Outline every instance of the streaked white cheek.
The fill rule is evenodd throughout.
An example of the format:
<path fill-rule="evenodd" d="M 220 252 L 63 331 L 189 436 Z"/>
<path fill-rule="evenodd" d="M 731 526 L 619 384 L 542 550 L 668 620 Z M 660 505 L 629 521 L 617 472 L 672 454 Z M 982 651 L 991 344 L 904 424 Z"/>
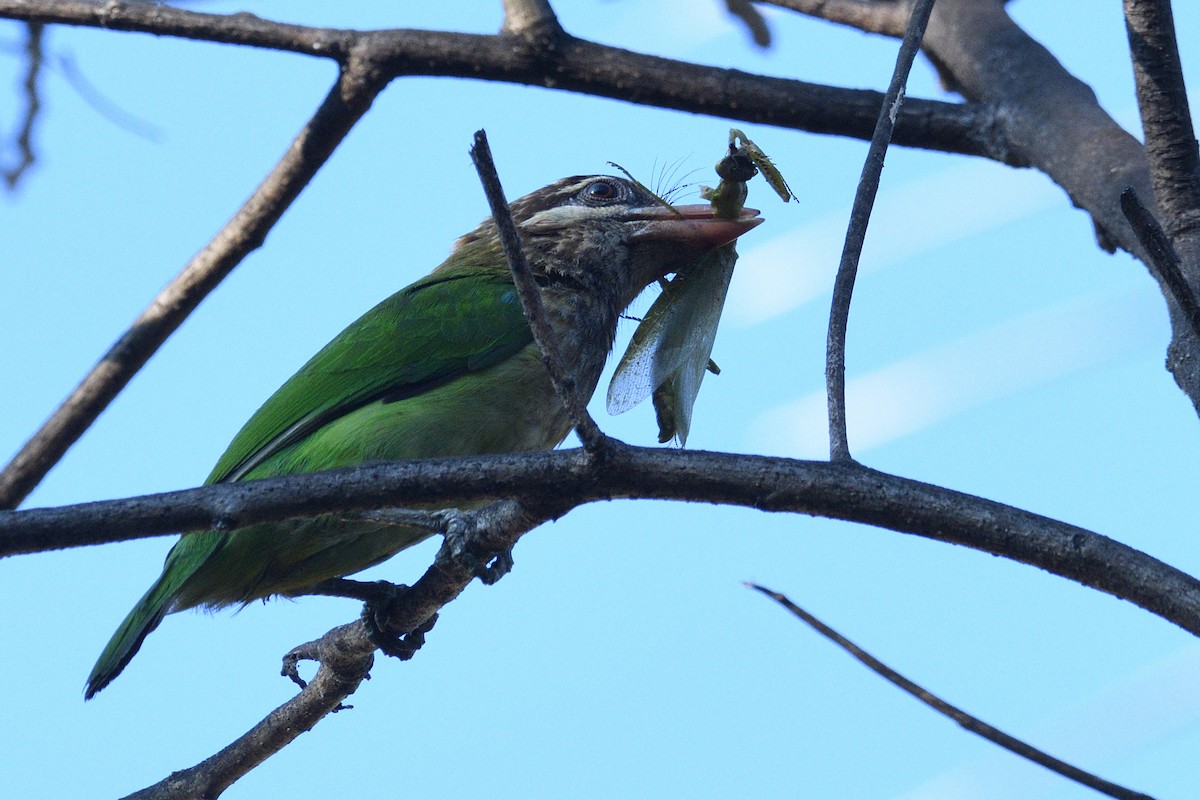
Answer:
<path fill-rule="evenodd" d="M 618 215 L 624 210 L 620 207 L 593 208 L 567 205 L 553 208 L 535 214 L 519 226 L 523 232 L 535 234 L 552 232 L 566 228 L 595 222 Z"/>

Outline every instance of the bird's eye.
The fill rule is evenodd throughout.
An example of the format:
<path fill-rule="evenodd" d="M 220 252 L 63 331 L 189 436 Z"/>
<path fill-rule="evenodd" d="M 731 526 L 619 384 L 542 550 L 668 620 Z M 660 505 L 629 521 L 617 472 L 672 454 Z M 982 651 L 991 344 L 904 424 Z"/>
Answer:
<path fill-rule="evenodd" d="M 587 204 L 602 205 L 611 203 L 621 198 L 621 188 L 614 182 L 610 180 L 596 180 L 586 186 L 582 191 L 582 198 Z"/>

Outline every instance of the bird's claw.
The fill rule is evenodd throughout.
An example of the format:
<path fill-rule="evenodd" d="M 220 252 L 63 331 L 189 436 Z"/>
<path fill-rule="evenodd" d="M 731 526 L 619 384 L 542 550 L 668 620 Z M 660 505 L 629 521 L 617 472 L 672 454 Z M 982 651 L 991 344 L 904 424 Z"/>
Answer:
<path fill-rule="evenodd" d="M 474 538 L 474 532 L 464 515 L 455 509 L 439 512 L 442 516 L 445 525 L 443 543 L 439 558 L 445 558 L 457 564 L 487 585 L 494 584 L 513 569 L 514 561 L 511 547 L 498 550 L 481 548 Z"/>
<path fill-rule="evenodd" d="M 490 561 L 486 563 L 479 563 L 474 573 L 485 585 L 493 585 L 513 569 L 514 561 L 511 548 L 492 552 Z"/>
<path fill-rule="evenodd" d="M 399 601 L 408 590 L 407 586 L 379 582 L 379 595 L 365 601 L 361 616 L 369 640 L 384 654 L 402 660 L 410 660 L 425 642 L 425 636 L 433 627 L 437 619 L 437 613 L 433 614 L 417 627 L 401 635 L 395 635 L 384 630 L 391 613 L 391 607 Z"/>

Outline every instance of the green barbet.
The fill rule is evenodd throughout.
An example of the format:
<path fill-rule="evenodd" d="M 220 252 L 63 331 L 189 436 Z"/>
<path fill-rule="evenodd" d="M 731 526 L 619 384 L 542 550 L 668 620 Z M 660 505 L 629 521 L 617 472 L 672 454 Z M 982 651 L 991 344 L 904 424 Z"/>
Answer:
<path fill-rule="evenodd" d="M 237 434 L 204 483 L 212 484 L 347 467 L 367 462 L 553 449 L 571 430 L 525 319 L 493 222 L 489 219 L 456 243 L 448 259 L 427 276 L 383 301 L 339 334 L 266 401 Z M 632 182 L 606 175 L 566 178 L 517 200 L 510 207 L 560 349 L 586 400 L 593 393 L 614 339 L 619 315 L 646 286 L 760 224 L 756 211 L 746 210 L 734 219 L 716 219 L 708 205 L 669 207 Z M 85 696 L 91 698 L 119 674 L 165 615 L 193 607 L 218 608 L 282 594 L 296 594 L 321 581 L 361 571 L 428 537 L 428 531 L 375 521 L 326 516 L 254 525 L 232 531 L 209 531 L 182 536 L 167 555 L 162 574 L 123 621 L 100 656 L 87 681 Z"/>

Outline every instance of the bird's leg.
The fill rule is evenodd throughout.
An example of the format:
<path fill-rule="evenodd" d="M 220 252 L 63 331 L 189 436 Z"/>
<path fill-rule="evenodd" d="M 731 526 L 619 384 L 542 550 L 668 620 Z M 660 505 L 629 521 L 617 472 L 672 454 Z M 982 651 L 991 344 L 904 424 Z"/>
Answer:
<path fill-rule="evenodd" d="M 408 632 L 398 636 L 386 631 L 387 622 L 391 615 L 394 604 L 401 603 L 408 586 L 388 584 L 395 592 L 390 596 L 382 595 L 364 602 L 361 618 L 369 639 L 385 655 L 408 661 L 425 644 L 425 636 L 435 625 L 438 615 L 434 612 L 423 622 Z"/>
<path fill-rule="evenodd" d="M 331 578 L 302 589 L 286 593 L 285 596 L 294 597 L 309 595 L 340 597 L 366 602 L 392 599 L 399 593 L 395 590 L 406 588 L 384 581 L 365 582 L 344 578 Z"/>

